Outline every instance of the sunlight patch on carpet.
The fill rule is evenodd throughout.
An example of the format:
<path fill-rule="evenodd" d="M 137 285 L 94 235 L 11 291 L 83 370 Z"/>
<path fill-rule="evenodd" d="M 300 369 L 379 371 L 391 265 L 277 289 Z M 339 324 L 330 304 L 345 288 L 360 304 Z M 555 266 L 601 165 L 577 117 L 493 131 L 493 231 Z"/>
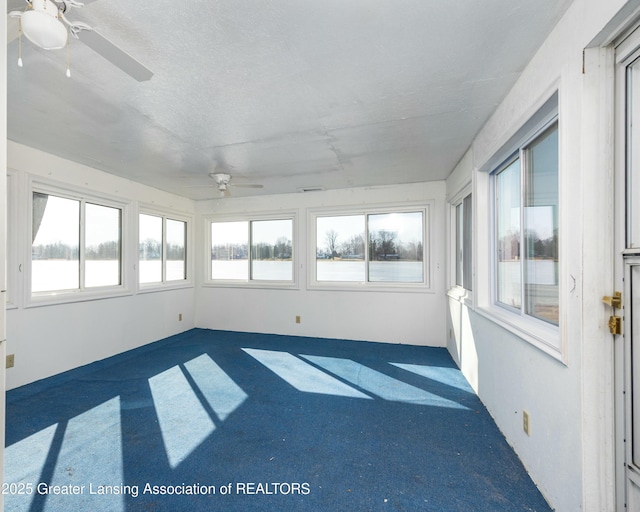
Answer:
<path fill-rule="evenodd" d="M 29 485 L 34 486 L 40 479 L 58 424 L 54 424 L 6 448 L 5 455 L 4 482 L 16 485 L 16 489 L 22 489 Z M 19 512 L 30 510 L 33 495 L 22 495 L 16 492 L 5 493 L 5 510 Z"/>
<path fill-rule="evenodd" d="M 202 393 L 207 402 L 222 422 L 249 397 L 206 353 L 185 363 L 184 365 Z"/>
<path fill-rule="evenodd" d="M 457 403 L 403 382 L 349 359 L 319 356 L 303 355 L 300 356 L 338 376 L 386 400 L 440 407 L 463 409 L 468 409 Z"/>
<path fill-rule="evenodd" d="M 253 357 L 299 391 L 339 396 L 370 399 L 372 398 L 301 360 L 290 353 L 269 350 L 242 348 L 246 353 Z"/>
<path fill-rule="evenodd" d="M 49 494 L 45 502 L 44 511 L 83 510 L 117 512 L 125 510 L 124 496 L 116 494 L 100 495 L 92 494 L 90 489 L 97 490 L 99 486 L 121 486 L 123 482 L 123 464 L 121 430 L 120 398 L 116 397 L 68 420 L 66 429 L 50 485 L 55 486 L 86 486 L 83 493 L 74 495 Z"/>
<path fill-rule="evenodd" d="M 455 368 L 411 364 L 399 363 L 388 363 L 394 366 L 449 386 L 455 387 L 466 392 L 473 393 L 472 389 L 459 370 Z"/>
<path fill-rule="evenodd" d="M 215 426 L 211 418 L 204 408 L 179 366 L 175 366 L 153 377 L 148 380 L 168 460 L 171 468 L 175 468 L 188 456 L 215 430 Z"/>

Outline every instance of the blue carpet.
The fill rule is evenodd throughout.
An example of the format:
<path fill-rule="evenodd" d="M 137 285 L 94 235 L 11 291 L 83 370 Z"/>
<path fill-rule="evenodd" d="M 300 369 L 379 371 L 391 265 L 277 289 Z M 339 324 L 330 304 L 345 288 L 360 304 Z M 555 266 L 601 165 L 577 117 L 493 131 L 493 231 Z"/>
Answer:
<path fill-rule="evenodd" d="M 489 415 L 444 349 L 195 329 L 159 342 L 7 392 L 6 469 L 6 511 L 339 511 L 550 511 L 548 506 Z"/>

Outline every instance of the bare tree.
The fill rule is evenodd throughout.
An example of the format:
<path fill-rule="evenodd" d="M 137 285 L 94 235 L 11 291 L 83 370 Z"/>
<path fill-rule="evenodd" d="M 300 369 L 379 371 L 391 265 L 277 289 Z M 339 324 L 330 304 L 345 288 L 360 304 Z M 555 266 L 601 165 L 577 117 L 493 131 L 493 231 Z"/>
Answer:
<path fill-rule="evenodd" d="M 286 259 L 291 258 L 292 250 L 292 243 L 288 238 L 283 236 L 278 238 L 274 247 L 275 257 L 279 259 Z"/>
<path fill-rule="evenodd" d="M 337 254 L 336 248 L 337 246 L 338 233 L 332 229 L 325 233 L 325 240 L 327 245 L 328 251 L 331 255 L 331 259 L 334 259 Z"/>
<path fill-rule="evenodd" d="M 370 254 L 375 254 L 378 259 L 387 260 L 388 256 L 396 253 L 396 233 L 388 230 L 380 230 L 370 234 L 370 238 L 369 242 L 370 246 Z"/>
<path fill-rule="evenodd" d="M 351 258 L 357 257 L 362 259 L 364 256 L 364 239 L 362 235 L 358 234 L 359 235 L 353 235 L 348 241 L 341 243 L 342 257 L 345 257 L 346 254 Z"/>

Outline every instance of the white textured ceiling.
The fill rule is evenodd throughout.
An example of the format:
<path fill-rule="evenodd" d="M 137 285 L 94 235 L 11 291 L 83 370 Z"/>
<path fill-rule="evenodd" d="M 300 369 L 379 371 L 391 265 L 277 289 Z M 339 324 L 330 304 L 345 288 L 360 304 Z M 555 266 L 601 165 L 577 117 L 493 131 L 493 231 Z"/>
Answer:
<path fill-rule="evenodd" d="M 572 0 L 190 0 L 182 2 L 163 0 L 91 0 L 82 9 L 73 9 L 68 17 L 88 23 L 155 72 L 150 81 L 137 82 L 78 41 L 71 40 L 71 79 L 65 78 L 66 50 L 44 52 L 23 39 L 23 68 L 17 66 L 18 40 L 8 42 L 8 139 L 121 176 L 198 200 L 219 196 L 208 174 L 217 168 L 235 176 L 238 183 L 261 183 L 264 189 L 236 188 L 233 195 L 288 193 L 303 187 L 337 188 L 418 182 L 446 178 L 473 139 Z"/>

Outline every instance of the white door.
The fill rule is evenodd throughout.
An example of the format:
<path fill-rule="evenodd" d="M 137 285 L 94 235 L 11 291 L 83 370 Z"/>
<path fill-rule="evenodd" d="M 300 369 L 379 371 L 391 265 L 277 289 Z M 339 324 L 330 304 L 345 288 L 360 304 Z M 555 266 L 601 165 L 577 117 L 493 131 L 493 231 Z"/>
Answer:
<path fill-rule="evenodd" d="M 620 305 L 612 309 L 612 316 L 621 318 L 620 334 L 612 333 L 616 353 L 615 368 L 616 383 L 617 423 L 617 511 L 640 512 L 640 30 L 637 30 L 616 48 L 616 113 L 618 120 L 616 138 L 617 151 L 615 208 L 616 212 L 616 283 L 614 288 L 622 293 Z"/>

